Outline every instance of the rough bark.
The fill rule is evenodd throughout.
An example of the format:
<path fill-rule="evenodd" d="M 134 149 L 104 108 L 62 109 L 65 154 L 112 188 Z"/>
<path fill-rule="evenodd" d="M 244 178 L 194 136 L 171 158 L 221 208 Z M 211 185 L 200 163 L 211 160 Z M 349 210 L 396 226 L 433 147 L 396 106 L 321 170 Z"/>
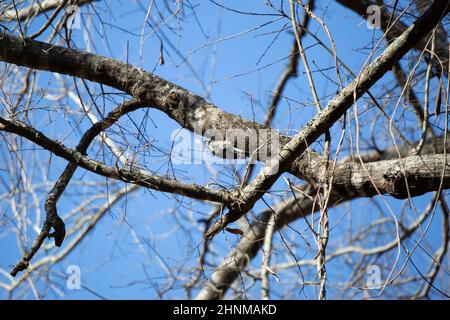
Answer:
<path fill-rule="evenodd" d="M 395 21 L 398 15 L 390 13 L 385 6 L 381 6 L 380 9 L 381 17 L 380 21 L 381 25 L 381 29 L 385 32 L 388 39 L 394 39 L 402 34 L 407 28 L 407 26 L 399 20 Z M 436 53 L 439 57 L 443 67 L 444 67 L 444 75 L 448 76 L 449 59 L 448 38 L 446 32 L 442 30 L 441 25 L 437 32 L 437 38 L 436 45 L 437 43 Z M 368 18 L 367 8 L 373 5 L 377 5 L 377 1 L 365 0 L 358 1 L 348 0 L 335 0 L 340 4 L 353 11 L 365 19 Z M 425 9 L 434 1 L 424 0 L 416 1 L 416 5 L 420 13 L 425 12 Z M 420 51 L 424 50 L 427 46 L 428 38 L 420 39 L 415 43 L 414 48 Z M 446 8 L 443 4 L 441 14 L 444 16 L 448 13 L 448 7 Z M 440 69 L 439 63 L 436 63 L 436 67 Z"/>

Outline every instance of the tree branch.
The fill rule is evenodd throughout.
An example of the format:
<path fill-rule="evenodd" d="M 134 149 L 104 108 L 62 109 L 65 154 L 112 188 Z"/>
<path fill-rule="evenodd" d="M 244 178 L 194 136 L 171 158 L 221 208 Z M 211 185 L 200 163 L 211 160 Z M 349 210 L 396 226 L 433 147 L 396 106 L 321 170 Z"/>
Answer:
<path fill-rule="evenodd" d="M 295 165 L 294 161 L 304 153 L 309 145 L 313 143 L 317 138 L 332 127 L 332 126 L 353 104 L 361 96 L 375 83 L 407 52 L 411 49 L 416 42 L 430 32 L 442 17 L 442 13 L 449 5 L 448 1 L 442 0 L 436 0 L 430 8 L 411 26 L 400 36 L 395 39 L 384 52 L 362 71 L 360 75 L 348 85 L 322 110 L 317 113 L 305 126 L 302 130 L 285 145 L 281 149 L 275 160 L 265 166 L 258 176 L 240 192 L 241 203 L 237 203 L 229 213 L 219 219 L 208 231 L 204 236 L 211 238 L 230 223 L 235 221 L 248 212 L 262 195 L 275 183 L 279 176 Z M 366 185 L 371 185 L 370 179 Z M 305 168 L 296 168 L 300 171 Z"/>
<path fill-rule="evenodd" d="M 7 10 L 0 15 L 0 21 L 9 21 L 16 20 L 23 21 L 30 18 L 56 8 L 59 7 L 63 0 L 46 0 L 39 3 L 33 4 L 27 7 L 21 9 L 16 12 L 15 8 Z M 84 4 L 90 3 L 97 0 L 78 0 L 76 5 L 80 6 Z"/>
<path fill-rule="evenodd" d="M 62 143 L 54 141 L 39 131 L 20 122 L 12 120 L 7 120 L 0 117 L 0 131 L 4 131 L 17 134 L 33 142 L 56 155 L 76 164 L 76 165 L 99 175 L 109 178 L 134 184 L 159 191 L 177 194 L 195 199 L 222 203 L 228 206 L 231 202 L 229 192 L 222 190 L 218 190 L 207 188 L 193 184 L 186 184 L 175 180 L 167 179 L 154 175 L 149 175 L 137 170 L 130 170 L 111 167 L 92 159 L 88 158 L 78 151 L 64 146 Z"/>
<path fill-rule="evenodd" d="M 394 39 L 401 35 L 407 28 L 407 26 L 397 19 L 398 17 L 387 10 L 385 6 L 379 6 L 381 15 L 380 19 L 381 29 L 385 32 L 388 39 Z M 439 69 L 441 68 L 441 62 L 444 70 L 444 74 L 448 75 L 449 70 L 448 69 L 449 55 L 447 34 L 443 30 L 442 26 L 439 26 L 437 33 L 436 52 L 440 60 L 440 62 L 435 62 L 435 66 Z M 355 1 L 351 0 L 335 0 L 340 4 L 353 11 L 365 19 L 369 17 L 367 10 L 368 6 L 378 5 L 376 1 L 366 0 Z M 420 39 L 414 44 L 414 48 L 420 51 L 424 50 L 427 46 L 428 38 Z M 426 5 L 422 2 L 429 4 L 433 1 L 419 1 L 415 0 L 415 2 L 420 2 L 422 5 L 416 5 L 421 14 L 425 12 Z M 442 4 L 442 16 L 444 16 L 448 13 L 449 7 Z M 388 23 L 392 23 L 389 26 Z"/>

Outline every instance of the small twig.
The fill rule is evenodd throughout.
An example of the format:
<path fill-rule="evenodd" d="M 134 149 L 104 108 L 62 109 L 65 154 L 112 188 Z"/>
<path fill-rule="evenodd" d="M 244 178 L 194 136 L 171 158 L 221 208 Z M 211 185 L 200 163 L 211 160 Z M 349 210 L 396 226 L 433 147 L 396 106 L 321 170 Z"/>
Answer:
<path fill-rule="evenodd" d="M 261 281 L 262 279 L 261 288 L 262 300 L 270 300 L 270 288 L 269 273 L 272 273 L 270 267 L 270 260 L 272 253 L 272 246 L 273 236 L 275 228 L 275 217 L 276 213 L 274 212 L 271 216 L 267 224 L 262 251 L 262 256 L 263 258 L 261 268 Z"/>

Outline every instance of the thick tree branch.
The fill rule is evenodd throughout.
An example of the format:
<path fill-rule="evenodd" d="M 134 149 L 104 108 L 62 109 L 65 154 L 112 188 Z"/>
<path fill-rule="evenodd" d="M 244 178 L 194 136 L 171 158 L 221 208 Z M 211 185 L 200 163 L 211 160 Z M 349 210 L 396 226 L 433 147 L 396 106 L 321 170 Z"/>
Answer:
<path fill-rule="evenodd" d="M 381 15 L 380 19 L 381 29 L 385 32 L 388 39 L 394 39 L 401 35 L 407 28 L 407 26 L 397 19 L 397 15 L 392 15 L 385 6 L 379 6 Z M 439 71 L 440 67 L 440 63 L 442 63 L 445 73 L 443 74 L 448 75 L 449 54 L 448 43 L 448 36 L 440 25 L 437 32 L 436 46 L 437 44 L 436 53 L 441 61 L 435 64 Z M 369 14 L 367 10 L 369 6 L 379 5 L 376 1 L 368 0 L 352 1 L 354 0 L 335 0 L 340 4 L 353 11 L 365 19 L 369 18 Z M 420 51 L 424 50 L 427 46 L 428 38 L 418 39 L 414 45 L 414 48 Z M 426 7 L 434 1 L 414 1 L 422 3 L 418 7 L 420 13 L 425 12 Z M 442 5 L 442 16 L 445 16 L 448 12 L 449 8 Z"/>
<path fill-rule="evenodd" d="M 127 93 L 140 100 L 144 104 L 160 110 L 176 121 L 182 127 L 199 134 L 204 134 L 208 137 L 208 132 L 219 132 L 225 137 L 233 140 L 233 136 L 228 136 L 229 131 L 234 129 L 247 130 L 254 130 L 265 129 L 264 126 L 226 112 L 183 88 L 143 70 L 126 63 L 105 57 L 73 49 L 66 48 L 28 39 L 24 39 L 0 32 L 0 60 L 25 67 L 65 74 L 85 79 L 112 87 Z M 309 152 L 307 157 L 299 158 L 292 172 L 302 180 L 301 171 L 295 170 L 296 167 L 306 167 L 309 162 L 322 157 L 313 152 Z M 274 130 L 270 130 L 268 136 L 282 144 L 287 143 L 291 138 L 283 135 Z M 253 145 L 249 151 L 251 153 L 258 149 L 259 145 Z M 265 140 L 258 143 L 266 143 Z"/>
<path fill-rule="evenodd" d="M 0 14 L 0 21 L 9 21 L 16 20 L 23 21 L 30 18 L 50 10 L 55 9 L 60 6 L 63 0 L 44 0 L 39 2 L 23 8 L 17 11 L 14 8 L 6 10 L 6 11 Z M 94 1 L 96 0 L 76 0 L 76 5 L 80 6 Z"/>
<path fill-rule="evenodd" d="M 300 188 L 305 194 L 298 193 L 295 197 L 288 198 L 288 200 L 279 202 L 276 206 L 267 209 L 262 212 L 257 219 L 246 231 L 242 239 L 216 270 L 211 274 L 210 278 L 195 298 L 199 300 L 211 300 L 222 299 L 231 285 L 239 276 L 239 275 L 257 254 L 262 247 L 267 225 L 272 215 L 275 215 L 275 229 L 277 230 L 297 219 L 308 215 L 314 211 L 319 209 L 313 200 L 316 192 L 312 187 L 306 185 Z M 338 193 L 332 192 L 330 199 L 329 208 L 344 201 Z"/>
<path fill-rule="evenodd" d="M 305 185 L 297 188 L 303 191 L 288 199 L 280 202 L 275 206 L 263 211 L 255 222 L 246 231 L 240 242 L 224 260 L 216 270 L 197 296 L 196 299 L 222 299 L 229 288 L 239 275 L 258 253 L 262 246 L 267 226 L 271 216 L 275 215 L 275 225 L 278 230 L 298 219 L 306 216 L 320 209 L 315 202 L 315 197 L 317 190 L 309 186 Z M 348 190 L 331 187 L 328 209 L 363 196 L 365 185 L 364 179 L 354 179 L 356 188 L 361 190 L 361 195 Z M 397 167 L 399 169 L 395 172 L 401 176 L 403 171 L 400 166 L 401 162 L 405 163 L 416 162 L 414 166 L 417 170 L 421 171 L 421 157 L 417 156 L 413 156 L 400 160 L 389 160 L 379 161 L 375 163 L 366 164 L 369 168 L 377 170 L 378 165 L 380 165 L 379 171 L 377 175 L 383 175 L 383 169 Z M 448 187 L 450 169 L 449 167 L 450 155 L 445 158 L 442 154 L 426 155 L 425 158 L 431 157 L 430 165 L 435 161 L 442 162 L 437 168 L 435 179 L 439 180 L 438 177 L 443 168 L 444 162 L 446 166 L 447 182 Z M 396 180 L 395 177 L 392 181 L 391 187 L 395 189 L 395 181 L 401 181 L 401 186 L 398 190 L 404 190 L 404 179 Z M 414 181 L 407 181 L 413 183 L 408 185 L 412 190 L 421 187 L 419 183 L 414 185 Z M 396 177 L 396 174 L 385 176 L 387 186 L 389 183 L 389 176 Z M 439 183 L 436 188 L 428 191 L 434 191 L 439 190 Z M 389 188 L 385 188 L 384 192 L 389 192 Z M 365 174 L 363 170 L 361 173 Z"/>
<path fill-rule="evenodd" d="M 317 113 L 305 126 L 302 130 L 285 145 L 281 149 L 276 159 L 266 166 L 257 177 L 240 192 L 241 203 L 237 204 L 231 211 L 216 222 L 205 235 L 210 238 L 226 227 L 230 223 L 236 221 L 250 210 L 256 202 L 275 182 L 279 176 L 295 165 L 295 159 L 302 155 L 311 144 L 334 124 L 353 104 L 361 96 L 375 83 L 407 52 L 413 47 L 416 42 L 430 32 L 439 21 L 449 5 L 448 1 L 442 0 L 436 0 L 430 8 L 410 27 L 400 36 L 395 39 L 383 53 L 378 57 L 355 79 L 348 85 L 322 110 Z M 373 183 L 369 180 L 367 184 L 368 188 Z M 296 168 L 301 170 L 306 168 Z"/>
<path fill-rule="evenodd" d="M 29 67 L 67 74 L 105 84 L 126 92 L 147 104 L 155 107 L 166 113 L 184 127 L 199 133 L 211 128 L 222 130 L 237 127 L 243 129 L 258 129 L 260 126 L 225 112 L 186 90 L 169 82 L 128 64 L 111 59 L 75 50 L 19 38 L 4 34 L 0 39 L 0 59 L 9 62 Z M 448 3 L 443 0 L 437 0 L 419 20 L 392 43 L 384 54 L 379 57 L 356 79 L 331 101 L 325 110 L 312 119 L 301 132 L 284 147 L 280 154 L 279 173 L 268 177 L 262 174 L 244 190 L 245 208 L 241 207 L 226 219 L 222 226 L 236 219 L 251 208 L 262 193 L 266 191 L 276 180 L 280 173 L 287 170 L 301 178 L 305 178 L 304 169 L 310 166 L 309 160 L 293 161 L 306 150 L 307 145 L 316 140 L 324 131 L 329 129 L 345 112 L 349 106 L 389 70 L 396 61 L 400 58 L 437 24 Z M 216 233 L 220 228 L 216 225 L 209 235 Z M 282 142 L 286 141 L 287 137 L 281 137 Z"/>

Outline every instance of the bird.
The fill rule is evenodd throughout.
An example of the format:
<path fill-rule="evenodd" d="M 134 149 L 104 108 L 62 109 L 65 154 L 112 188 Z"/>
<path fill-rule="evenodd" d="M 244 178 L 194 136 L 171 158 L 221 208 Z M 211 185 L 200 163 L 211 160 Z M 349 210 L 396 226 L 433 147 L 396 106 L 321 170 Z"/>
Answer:
<path fill-rule="evenodd" d="M 214 155 L 218 157 L 229 159 L 244 159 L 249 157 L 249 153 L 244 150 L 238 148 L 234 146 L 232 142 L 226 140 L 222 141 L 221 140 L 217 141 L 213 135 L 206 143 L 206 146 L 210 152 Z"/>

